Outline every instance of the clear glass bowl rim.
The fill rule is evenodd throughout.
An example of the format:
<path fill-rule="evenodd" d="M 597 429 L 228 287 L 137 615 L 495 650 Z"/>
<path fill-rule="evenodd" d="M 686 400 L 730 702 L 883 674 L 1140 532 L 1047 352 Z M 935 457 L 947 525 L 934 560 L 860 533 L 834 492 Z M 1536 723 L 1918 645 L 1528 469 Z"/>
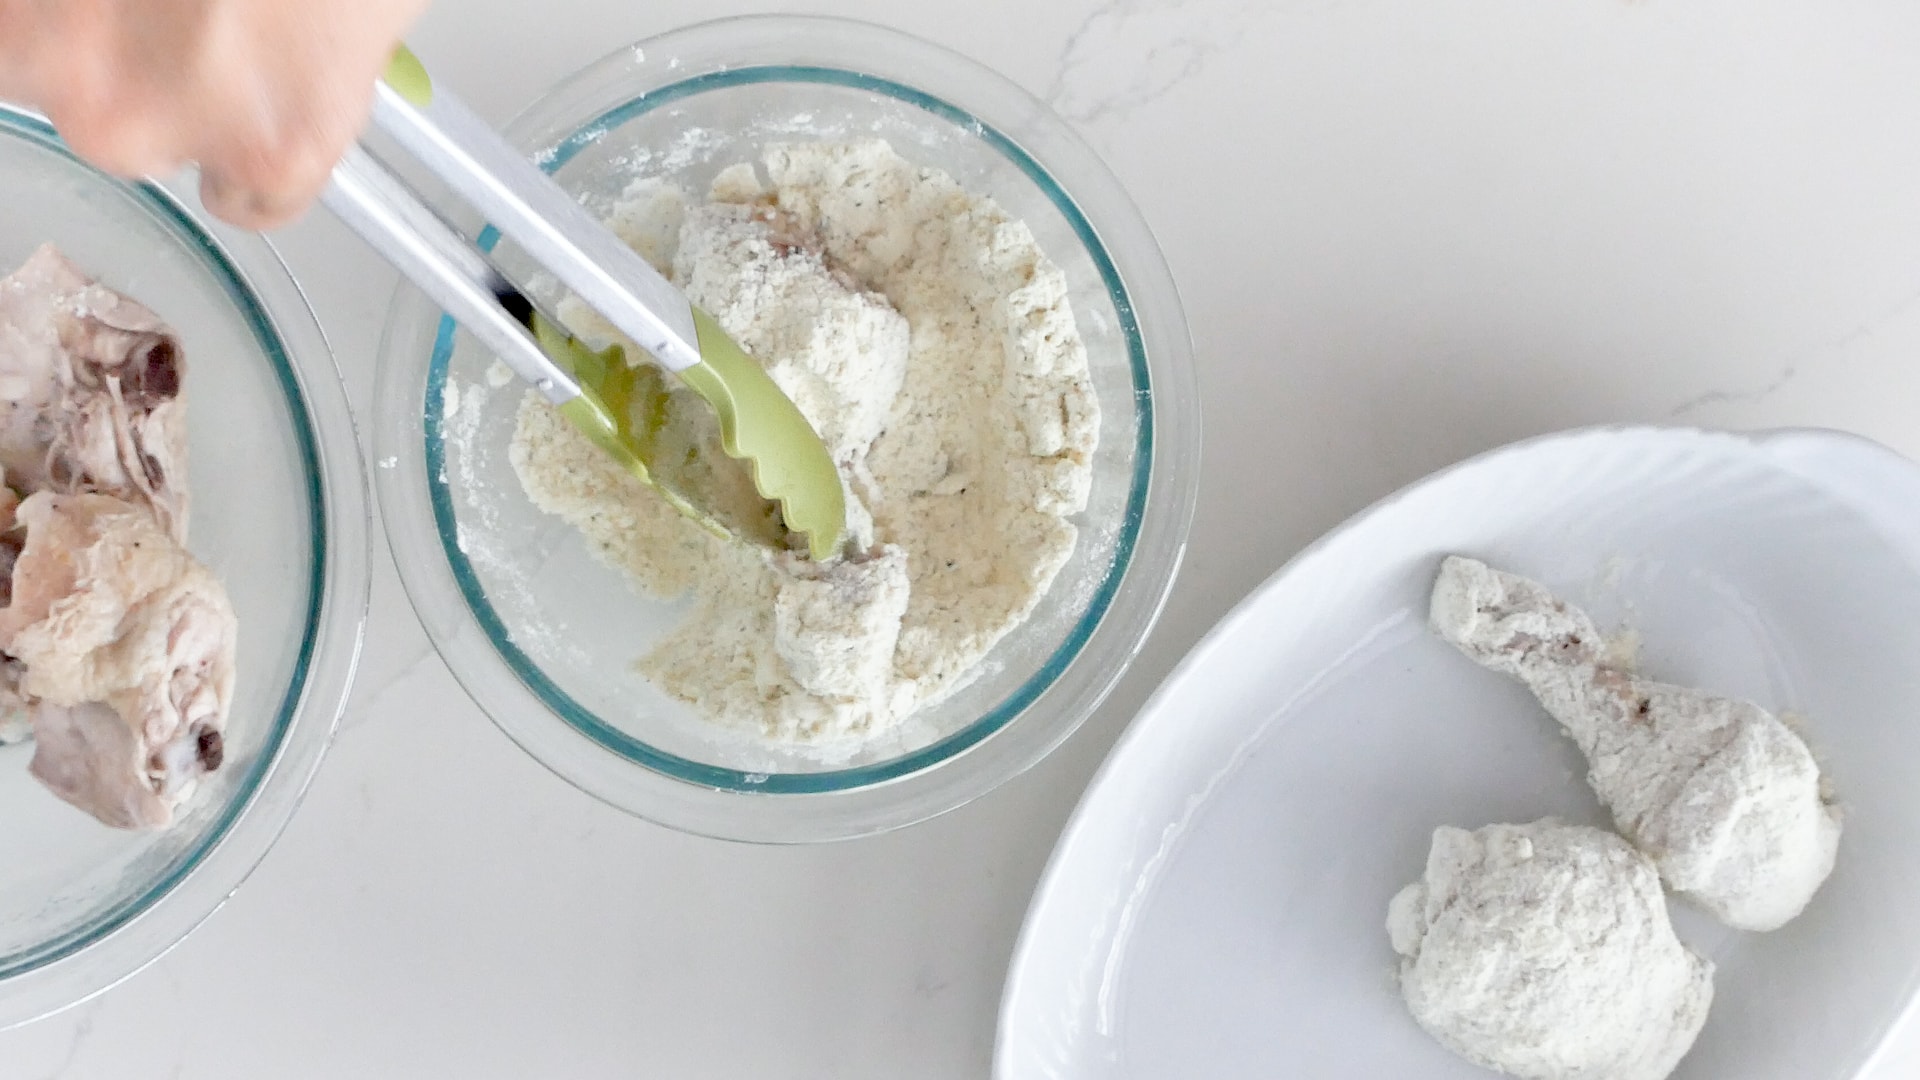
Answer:
<path fill-rule="evenodd" d="M 768 841 L 831 839 L 897 827 L 955 807 L 1032 765 L 1066 737 L 1104 697 L 1146 635 L 1174 579 L 1191 515 L 1198 459 L 1198 419 L 1189 340 L 1176 289 L 1147 227 L 1100 160 L 1036 99 L 970 61 L 907 35 L 851 20 L 750 15 L 700 24 L 615 51 L 563 82 L 508 126 L 508 135 L 551 169 L 625 120 L 663 104 L 718 87 L 770 81 L 824 82 L 884 93 L 977 134 L 1028 175 L 1075 228 L 1105 280 L 1129 340 L 1140 419 L 1136 469 L 1121 541 L 1093 603 L 1043 670 L 989 713 L 924 749 L 889 762 L 830 772 L 765 775 L 728 769 L 666 755 L 602 722 L 573 702 L 512 644 L 459 551 L 439 457 L 435 387 L 444 383 L 452 326 L 418 294 L 406 289 L 393 303 L 381 363 L 376 484 L 403 581 L 453 673 L 500 727 L 543 763 L 605 801 L 664 824 L 711 835 Z M 1103 637 L 1109 660 L 1082 685 L 1063 688 L 1063 680 Z M 1016 741 L 989 769 L 952 769 L 993 746 Z M 428 378 L 417 380 L 419 333 L 431 323 Z M 611 757 L 627 772 L 585 759 L 588 752 Z M 1009 135 L 1001 117 L 1012 118 L 1026 142 Z M 943 82 L 963 87 L 960 94 L 925 88 Z"/>

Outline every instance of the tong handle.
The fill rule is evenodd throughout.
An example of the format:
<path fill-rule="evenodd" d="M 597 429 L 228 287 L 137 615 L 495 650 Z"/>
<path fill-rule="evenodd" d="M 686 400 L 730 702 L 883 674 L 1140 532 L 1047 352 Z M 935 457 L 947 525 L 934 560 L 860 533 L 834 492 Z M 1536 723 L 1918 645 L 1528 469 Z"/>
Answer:
<path fill-rule="evenodd" d="M 386 258 L 509 367 L 556 405 L 563 405 L 581 395 L 579 383 L 543 351 L 526 326 L 531 306 L 465 238 L 419 198 L 405 183 L 359 145 L 351 147 L 335 169 L 321 199 L 326 207 Z"/>
<path fill-rule="evenodd" d="M 371 121 L 588 306 L 671 371 L 682 371 L 702 362 L 691 304 L 666 278 L 598 222 L 544 172 L 503 139 L 457 98 L 433 87 L 419 61 L 403 47 L 397 51 L 386 80 L 377 85 Z"/>

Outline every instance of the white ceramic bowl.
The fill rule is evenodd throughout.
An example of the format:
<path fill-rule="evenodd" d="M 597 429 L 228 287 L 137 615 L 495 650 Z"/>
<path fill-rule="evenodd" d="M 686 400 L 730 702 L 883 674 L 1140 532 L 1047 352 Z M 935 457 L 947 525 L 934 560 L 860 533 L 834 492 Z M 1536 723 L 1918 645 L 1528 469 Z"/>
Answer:
<path fill-rule="evenodd" d="M 1920 677 L 1920 468 L 1867 441 L 1828 433 L 1787 433 L 1756 438 L 1669 429 L 1607 429 L 1550 437 L 1497 451 L 1426 480 L 1363 513 L 1294 559 L 1215 628 L 1156 694 L 1110 756 L 1067 827 L 1034 900 L 1006 985 L 995 1064 L 1001 1080 L 1253 1076 L 1480 1078 L 1490 1074 L 1454 1057 L 1416 1026 L 1398 996 L 1384 923 L 1388 900 L 1421 872 L 1433 828 L 1560 818 L 1605 826 L 1578 752 L 1520 685 L 1474 665 L 1425 629 L 1427 597 L 1442 556 L 1464 553 L 1542 580 L 1607 624 L 1638 629 L 1645 672 L 1798 714 L 1848 816 L 1836 871 L 1801 917 L 1771 934 L 1736 933 L 1676 903 L 1680 937 L 1719 965 L 1708 1025 L 1674 1080 L 1843 1080 L 1858 1073 L 1920 986 Z"/>
<path fill-rule="evenodd" d="M 477 702 L 528 751 L 584 790 L 647 818 L 706 835 L 794 842 L 859 835 L 920 820 L 976 797 L 1038 760 L 1087 716 L 1135 655 L 1173 580 L 1192 512 L 1198 452 L 1198 406 L 1185 321 L 1168 271 L 1145 225 L 1096 156 L 1041 104 L 1003 79 L 953 54 L 897 33 L 837 19 L 754 18 L 710 23 L 621 49 L 558 87 L 507 129 L 510 137 L 592 205 L 605 205 L 643 171 L 679 178 L 697 190 L 722 166 L 753 158 L 767 141 L 883 134 L 910 160 L 941 168 L 1026 222 L 1067 276 L 1103 417 L 1091 495 L 1076 551 L 1033 618 L 995 649 L 969 687 L 916 715 L 902 737 L 876 744 L 851 762 L 833 764 L 727 737 L 636 675 L 632 664 L 684 609 L 647 600 L 590 557 L 578 535 L 527 502 L 505 457 L 521 388 L 490 390 L 483 375 L 491 359 L 413 291 L 395 301 L 383 353 L 376 425 L 377 485 L 390 542 L 408 592 L 441 654 Z"/>
<path fill-rule="evenodd" d="M 298 289 L 265 240 L 211 221 L 189 186 L 118 183 L 70 157 L 40 119 L 0 107 L 0 174 L 7 182 L 0 208 L 0 267 L 10 270 L 42 243 L 51 240 L 91 274 L 156 310 L 181 336 L 188 372 L 192 551 L 224 579 L 239 617 L 238 679 L 222 768 L 202 786 L 173 828 L 152 834 L 113 831 L 47 793 L 27 773 L 31 744 L 0 750 L 0 1027 L 32 1019 L 101 991 L 163 953 L 230 895 L 278 836 L 316 767 L 346 699 L 367 604 L 367 505 L 356 437 L 332 356 Z"/>

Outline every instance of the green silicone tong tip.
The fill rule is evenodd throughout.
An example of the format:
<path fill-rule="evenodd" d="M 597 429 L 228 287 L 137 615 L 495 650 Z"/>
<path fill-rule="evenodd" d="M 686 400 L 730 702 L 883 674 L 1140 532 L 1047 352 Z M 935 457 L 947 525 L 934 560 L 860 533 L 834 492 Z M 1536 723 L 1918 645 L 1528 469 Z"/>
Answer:
<path fill-rule="evenodd" d="M 698 307 L 693 309 L 702 362 L 678 373 L 684 382 L 711 405 L 719 420 L 725 453 L 746 464 L 761 495 L 778 503 L 786 529 L 807 536 L 810 557 L 819 562 L 831 557 L 839 548 L 846 521 L 845 490 L 834 462 L 814 427 L 760 365 Z"/>
<path fill-rule="evenodd" d="M 493 336 L 487 339 L 516 372 L 546 391 L 568 421 L 681 513 L 721 537 L 778 543 L 780 534 L 747 535 L 755 520 L 730 527 L 659 455 L 673 400 L 663 379 L 669 368 L 714 410 L 725 455 L 741 462 L 761 498 L 778 506 L 785 534 L 804 534 L 808 555 L 820 562 L 839 553 L 846 522 L 846 495 L 837 468 L 816 430 L 761 366 L 710 318 L 591 219 L 547 177 L 450 95 L 436 92 L 423 64 L 401 45 L 393 53 L 384 81 L 404 105 L 375 107 L 374 123 L 415 153 L 420 163 L 475 202 L 507 234 L 526 247 L 533 238 L 548 244 L 546 267 L 577 291 L 584 289 L 560 267 L 568 266 L 597 288 L 613 276 L 619 285 L 599 297 L 651 318 L 678 311 L 658 364 L 633 364 L 618 345 L 596 352 L 536 312 L 530 302 L 471 250 L 460 251 L 451 272 L 437 261 L 423 269 L 440 287 L 435 297 L 452 299 Z M 396 228 L 386 205 L 369 208 L 367 190 L 399 200 L 393 181 L 349 172 L 359 186 L 340 189 L 341 170 L 336 169 L 336 188 L 350 192 L 329 203 L 366 231 L 391 240 Z M 477 311 L 476 286 L 512 317 L 503 331 L 497 310 Z M 411 221 L 438 234 L 450 231 L 425 210 L 409 211 Z M 580 393 L 567 398 L 558 378 L 554 366 L 569 374 Z M 384 248 L 391 258 L 415 247 L 402 241 Z M 465 243 L 460 237 L 441 236 L 446 244 Z"/>
<path fill-rule="evenodd" d="M 721 539 L 736 539 L 735 534 L 687 493 L 656 476 L 651 464 L 653 436 L 664 423 L 668 397 L 657 379 L 643 385 L 617 345 L 596 352 L 536 313 L 528 324 L 543 350 L 578 379 L 581 393 L 557 408 L 567 421 L 638 480 L 655 490 L 677 511 Z M 632 422 L 636 415 L 645 419 L 638 429 Z"/>
<path fill-rule="evenodd" d="M 814 429 L 765 371 L 704 313 L 694 309 L 704 361 L 680 373 L 684 383 L 712 407 L 719 422 L 723 450 L 746 467 L 759 494 L 778 505 L 786 531 L 806 536 L 809 557 L 821 562 L 838 554 L 846 518 L 845 492 L 834 463 Z M 544 352 L 573 374 L 582 393 L 559 408 L 568 421 L 682 514 L 723 539 L 739 539 L 739 533 L 715 516 L 696 495 L 673 484 L 664 471 L 654 468 L 657 440 L 673 404 L 657 368 L 629 364 L 620 345 L 595 352 L 536 312 L 529 323 Z"/>

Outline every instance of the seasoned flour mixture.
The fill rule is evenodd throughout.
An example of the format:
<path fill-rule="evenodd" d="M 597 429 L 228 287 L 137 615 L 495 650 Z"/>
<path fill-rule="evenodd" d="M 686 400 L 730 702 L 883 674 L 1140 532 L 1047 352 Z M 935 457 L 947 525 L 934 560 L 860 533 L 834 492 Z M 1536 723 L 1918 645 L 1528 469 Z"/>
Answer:
<path fill-rule="evenodd" d="M 1653 860 L 1668 884 L 1734 928 L 1772 931 L 1799 914 L 1833 869 L 1841 830 L 1840 814 L 1823 797 L 1820 767 L 1799 735 L 1756 704 L 1639 678 L 1607 657 L 1604 637 L 1586 614 L 1558 600 L 1536 582 L 1497 571 L 1477 561 L 1455 557 L 1444 562 L 1431 598 L 1431 624 L 1437 633 L 1483 665 L 1522 680 L 1580 747 L 1590 763 L 1589 780 L 1624 836 Z"/>
<path fill-rule="evenodd" d="M 1689 951 L 1674 935 L 1656 870 L 1646 858 L 1617 836 L 1597 829 L 1561 825 L 1549 819 L 1527 825 L 1496 825 L 1471 832 L 1453 827 L 1435 830 L 1424 876 L 1392 900 L 1387 929 L 1401 961 L 1400 980 L 1405 1001 L 1420 1024 L 1446 1046 L 1478 1064 L 1529 1080 L 1664 1080 L 1691 1048 L 1711 1005 L 1713 964 Z"/>
<path fill-rule="evenodd" d="M 1085 351 L 1068 302 L 1066 283 L 1026 226 L 940 172 L 913 166 L 882 142 L 781 144 L 719 175 L 704 200 L 656 178 L 635 183 L 608 223 L 759 359 L 817 428 L 833 454 L 849 496 L 849 537 L 843 556 L 826 562 L 715 540 L 617 469 L 532 393 L 522 403 L 511 459 L 531 500 L 580 529 L 599 556 L 656 596 L 692 595 L 697 604 L 681 625 L 639 662 L 642 671 L 706 717 L 789 743 L 833 743 L 875 735 L 960 686 L 993 645 L 1029 615 L 1075 547 L 1074 515 L 1086 507 L 1099 420 Z M 682 401 L 671 436 L 712 457 L 703 405 Z M 563 306 L 562 316 L 590 342 L 616 340 L 590 312 Z"/>

